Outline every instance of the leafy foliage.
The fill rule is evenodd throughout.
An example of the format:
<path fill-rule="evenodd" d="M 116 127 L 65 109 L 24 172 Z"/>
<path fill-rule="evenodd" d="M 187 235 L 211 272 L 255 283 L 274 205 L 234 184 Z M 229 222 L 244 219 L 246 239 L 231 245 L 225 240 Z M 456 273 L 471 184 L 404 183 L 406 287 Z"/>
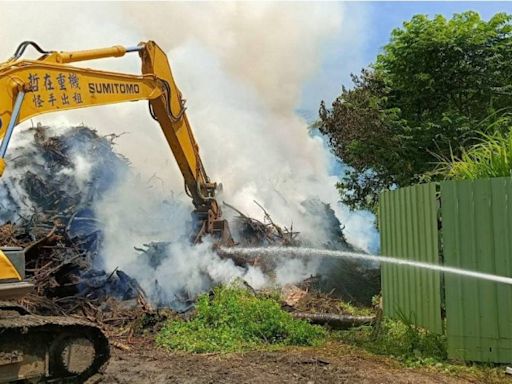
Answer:
<path fill-rule="evenodd" d="M 207 352 L 232 352 L 253 349 L 268 345 L 317 345 L 324 339 L 326 333 L 324 329 L 301 320 L 296 320 L 288 313 L 282 310 L 278 302 L 272 298 L 253 295 L 242 289 L 223 287 L 216 287 L 211 297 L 207 293 L 200 296 L 197 302 L 197 312 L 194 318 L 189 321 L 176 320 L 168 322 L 157 337 L 157 344 L 171 349 L 202 353 Z"/>
<path fill-rule="evenodd" d="M 394 357 L 410 366 L 419 365 L 427 365 L 445 361 L 447 358 L 446 342 L 444 336 L 433 334 L 422 328 L 416 326 L 407 319 L 393 320 L 385 318 L 373 328 L 369 327 L 363 327 L 339 332 L 338 337 L 343 341 L 360 346 L 376 354 L 387 355 Z"/>
<path fill-rule="evenodd" d="M 482 134 L 481 142 L 475 145 L 467 150 L 463 150 L 460 158 L 455 158 L 453 155 L 451 159 L 445 159 L 441 162 L 439 167 L 430 174 L 435 175 L 441 175 L 449 179 L 464 180 L 468 179 L 473 180 L 481 178 L 512 176 L 512 129 L 506 136 L 500 132 L 488 135 Z"/>
<path fill-rule="evenodd" d="M 488 21 L 482 20 L 478 14 L 472 11 L 454 15 L 450 21 L 439 15 L 431 19 L 422 15 L 417 15 L 392 32 L 390 40 L 372 66 L 353 76 L 353 89 L 343 88 L 341 94 L 328 109 L 323 101 L 320 107 L 320 130 L 328 136 L 333 152 L 350 167 L 338 185 L 344 202 L 353 208 L 374 208 L 380 191 L 395 186 L 405 186 L 419 181 L 423 174 L 435 168 L 437 157 L 461 156 L 464 149 L 476 143 L 476 135 L 481 132 L 503 131 L 511 122 L 512 92 L 512 17 L 503 13 L 497 14 Z"/>

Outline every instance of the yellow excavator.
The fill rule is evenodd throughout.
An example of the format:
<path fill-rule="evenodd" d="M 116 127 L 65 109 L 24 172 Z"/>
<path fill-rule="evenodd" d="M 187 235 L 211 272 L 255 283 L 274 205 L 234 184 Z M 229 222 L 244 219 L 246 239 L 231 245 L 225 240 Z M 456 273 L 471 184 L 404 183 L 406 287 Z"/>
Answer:
<path fill-rule="evenodd" d="M 0 65 L 0 176 L 6 167 L 5 159 L 9 143 L 15 126 L 25 120 L 44 113 L 133 101 L 148 100 L 150 113 L 160 126 L 184 178 L 185 190 L 192 200 L 194 207 L 193 215 L 195 227 L 190 241 L 199 242 L 206 234 L 217 238 L 219 243 L 228 244 L 232 242 L 230 231 L 215 197 L 217 185 L 206 174 L 193 133 L 185 112 L 185 103 L 172 75 L 169 62 L 163 50 L 155 42 L 150 41 L 131 47 L 115 46 L 108 48 L 70 52 L 46 51 L 31 40 L 21 43 L 10 59 Z M 98 371 L 109 358 L 108 341 L 99 328 L 87 322 L 71 318 L 32 315 L 11 300 L 19 299 L 32 289 L 32 285 L 24 279 L 24 249 L 0 247 L 0 383 L 21 381 L 36 382 L 83 382 Z M 135 75 L 75 67 L 70 63 L 113 57 L 120 57 L 132 53 L 138 54 L 142 62 L 142 75 Z M 38 51 L 42 55 L 36 60 L 21 59 L 29 46 Z"/>

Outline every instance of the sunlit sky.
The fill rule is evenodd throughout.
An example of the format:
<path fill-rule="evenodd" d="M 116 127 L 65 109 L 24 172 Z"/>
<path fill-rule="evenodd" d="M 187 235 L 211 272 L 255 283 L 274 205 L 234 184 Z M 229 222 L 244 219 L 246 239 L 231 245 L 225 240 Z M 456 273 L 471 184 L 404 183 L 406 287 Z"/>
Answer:
<path fill-rule="evenodd" d="M 449 18 L 454 14 L 469 10 L 477 11 L 485 19 L 492 17 L 495 13 L 502 12 L 512 13 L 512 2 L 451 2 L 441 1 L 439 2 L 347 2 L 339 4 L 343 9 L 344 20 L 338 34 L 329 41 L 324 48 L 324 56 L 323 63 L 316 73 L 306 84 L 304 88 L 300 109 L 316 112 L 320 100 L 324 99 L 329 104 L 340 92 L 342 84 L 350 86 L 350 73 L 357 73 L 363 67 L 374 61 L 375 57 L 389 40 L 391 31 L 416 14 L 425 14 L 431 16 L 441 14 Z"/>

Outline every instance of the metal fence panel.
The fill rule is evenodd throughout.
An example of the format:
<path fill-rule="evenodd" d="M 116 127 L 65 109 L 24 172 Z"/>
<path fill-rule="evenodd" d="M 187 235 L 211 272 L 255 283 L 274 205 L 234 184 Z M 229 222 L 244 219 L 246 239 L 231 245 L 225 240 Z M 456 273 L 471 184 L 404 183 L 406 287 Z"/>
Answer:
<path fill-rule="evenodd" d="M 393 191 L 384 192 L 381 196 L 379 208 L 379 223 L 381 242 L 381 254 L 388 256 L 438 264 L 439 262 L 437 212 L 438 214 L 438 203 L 436 199 L 436 184 L 430 183 L 403 188 Z M 441 295 L 440 274 L 436 272 L 407 267 L 388 265 L 382 265 L 382 289 L 384 314 L 394 318 L 399 318 L 403 316 L 432 331 L 438 333 L 442 333 L 441 306 Z"/>
<path fill-rule="evenodd" d="M 512 178 L 494 178 L 471 181 L 450 181 L 441 183 L 441 205 L 443 250 L 444 264 L 487 273 L 512 276 Z M 446 311 L 446 329 L 449 357 L 467 360 L 506 363 L 512 361 L 512 286 L 446 274 L 445 279 Z"/>

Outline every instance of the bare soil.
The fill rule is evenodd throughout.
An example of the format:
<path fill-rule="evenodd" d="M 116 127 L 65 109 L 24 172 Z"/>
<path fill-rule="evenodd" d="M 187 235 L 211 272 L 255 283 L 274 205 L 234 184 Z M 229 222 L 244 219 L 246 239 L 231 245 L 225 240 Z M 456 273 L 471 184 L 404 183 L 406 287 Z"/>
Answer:
<path fill-rule="evenodd" d="M 319 348 L 293 348 L 277 351 L 261 351 L 227 355 L 205 354 L 170 353 L 157 348 L 147 341 L 140 341 L 138 345 L 130 344 L 130 350 L 113 349 L 113 356 L 103 375 L 95 378 L 95 383 L 149 383 L 153 384 L 168 383 L 193 384 L 220 383 L 232 384 L 247 383 L 262 383 L 266 384 L 289 383 L 319 384 L 325 383 L 477 383 L 483 380 L 469 377 L 463 378 L 422 369 L 411 369 L 402 367 L 399 363 L 388 358 L 371 355 L 360 349 L 335 342 L 331 342 Z"/>

